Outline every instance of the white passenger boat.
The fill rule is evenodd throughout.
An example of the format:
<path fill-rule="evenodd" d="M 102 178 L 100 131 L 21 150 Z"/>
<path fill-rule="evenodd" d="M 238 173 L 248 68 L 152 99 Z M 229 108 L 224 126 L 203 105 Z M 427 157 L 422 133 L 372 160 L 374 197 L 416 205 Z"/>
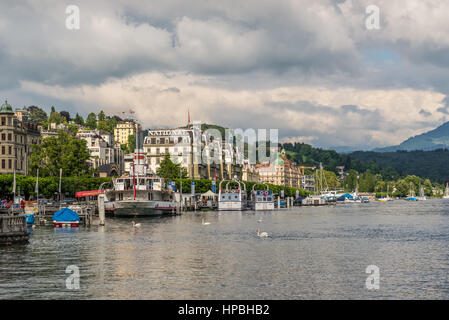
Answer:
<path fill-rule="evenodd" d="M 274 201 L 272 192 L 269 188 L 267 184 L 266 186 L 266 190 L 254 190 L 257 184 L 254 184 L 252 189 L 251 196 L 251 209 L 257 211 L 269 211 L 274 210 Z"/>
<path fill-rule="evenodd" d="M 238 189 L 229 189 L 229 184 L 234 181 L 222 180 L 219 185 L 219 189 L 218 208 L 219 211 L 241 211 L 247 209 L 247 200 L 246 187 L 245 183 L 235 180 L 238 185 Z M 222 189 L 222 184 L 224 181 L 228 181 L 226 184 L 225 190 Z"/>
<path fill-rule="evenodd" d="M 164 179 L 148 172 L 148 168 L 145 162 L 143 150 L 136 149 L 134 155 L 133 164 L 130 171 L 130 175 L 113 178 L 113 188 L 106 191 L 106 196 L 109 201 L 113 202 L 114 208 L 114 216 L 128 216 L 132 217 L 139 216 L 150 216 L 168 214 L 174 213 L 176 208 L 174 193 L 171 188 L 166 188 Z"/>

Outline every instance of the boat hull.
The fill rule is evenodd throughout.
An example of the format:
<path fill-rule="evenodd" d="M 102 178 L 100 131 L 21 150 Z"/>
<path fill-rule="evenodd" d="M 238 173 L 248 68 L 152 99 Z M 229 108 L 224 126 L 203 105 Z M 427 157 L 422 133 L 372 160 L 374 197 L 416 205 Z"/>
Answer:
<path fill-rule="evenodd" d="M 221 211 L 240 211 L 245 210 L 245 203 L 242 201 L 219 201 L 218 206 L 218 210 Z"/>
<path fill-rule="evenodd" d="M 54 227 L 59 228 L 78 228 L 79 226 L 79 221 L 74 222 L 66 221 L 53 221 Z"/>
<path fill-rule="evenodd" d="M 255 202 L 253 205 L 253 210 L 258 211 L 269 211 L 274 210 L 274 202 Z"/>
<path fill-rule="evenodd" d="M 115 203 L 114 216 L 123 217 L 148 216 L 154 216 L 167 215 L 176 212 L 174 203 L 165 201 L 146 201 L 131 200 L 127 201 L 116 201 Z"/>

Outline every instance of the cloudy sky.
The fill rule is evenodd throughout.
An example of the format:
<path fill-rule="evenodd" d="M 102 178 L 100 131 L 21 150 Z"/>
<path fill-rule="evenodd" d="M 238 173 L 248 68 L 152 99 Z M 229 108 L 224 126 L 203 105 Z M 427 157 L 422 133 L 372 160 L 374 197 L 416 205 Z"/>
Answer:
<path fill-rule="evenodd" d="M 134 109 L 143 126 L 149 128 L 178 126 L 186 123 L 188 109 L 192 119 L 234 128 L 279 128 L 279 137 L 286 141 L 303 141 L 320 147 L 351 146 L 367 148 L 397 144 L 409 137 L 429 130 L 449 120 L 449 0 L 409 0 L 405 1 L 377 0 L 294 0 L 290 1 L 238 0 L 217 1 L 161 0 L 139 1 L 114 0 L 96 1 L 30 1 L 1 0 L 0 5 L 0 99 L 6 100 L 16 108 L 35 104 L 48 111 L 53 104 L 57 109 L 85 115 L 89 112 L 102 110 L 115 111 Z M 80 10 L 80 30 L 71 30 L 66 27 L 66 7 L 74 3 Z M 368 29 L 365 22 L 371 15 L 365 11 L 368 5 L 376 5 L 380 11 L 380 29 Z"/>

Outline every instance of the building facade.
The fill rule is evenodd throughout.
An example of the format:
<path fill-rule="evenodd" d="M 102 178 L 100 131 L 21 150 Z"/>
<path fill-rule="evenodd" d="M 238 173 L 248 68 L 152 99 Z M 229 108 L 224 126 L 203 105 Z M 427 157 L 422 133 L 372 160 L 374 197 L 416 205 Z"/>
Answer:
<path fill-rule="evenodd" d="M 29 159 L 32 152 L 32 146 L 36 144 L 40 143 L 40 134 L 37 125 L 28 121 L 25 113 L 21 111 L 16 115 L 11 106 L 6 101 L 0 108 L 0 174 L 11 174 L 15 172 L 21 175 L 28 175 Z"/>
<path fill-rule="evenodd" d="M 105 165 L 115 164 L 119 171 L 117 174 L 122 174 L 124 169 L 124 154 L 119 144 L 115 143 L 113 135 L 107 131 L 99 130 L 79 130 L 76 136 L 77 138 L 85 140 L 90 154 L 89 163 L 92 169 L 97 169 Z"/>
<path fill-rule="evenodd" d="M 264 163 L 258 165 L 258 169 L 260 181 L 266 183 L 282 186 L 300 188 L 302 188 L 302 175 L 300 169 L 296 166 L 289 160 L 287 158 L 283 149 L 281 152 L 278 152 L 277 159 L 272 163 Z"/>
<path fill-rule="evenodd" d="M 252 164 L 250 164 L 248 160 L 245 160 L 244 163 L 242 170 L 242 179 L 243 181 L 254 182 L 259 182 L 260 180 L 260 176 L 259 171 L 256 165 Z"/>
<path fill-rule="evenodd" d="M 126 121 L 119 122 L 116 126 L 114 130 L 114 138 L 117 143 L 122 144 L 128 144 L 128 139 L 130 135 L 137 136 L 137 132 L 141 132 L 141 126 L 134 121 L 132 120 L 124 120 Z"/>
<path fill-rule="evenodd" d="M 158 129 L 148 130 L 148 133 L 144 140 L 143 149 L 146 156 L 148 165 L 151 171 L 155 174 L 166 154 L 169 154 L 172 161 L 179 164 L 186 169 L 189 178 L 196 179 L 231 179 L 235 177 L 242 180 L 243 166 L 236 163 L 235 158 L 235 151 L 230 147 L 224 146 L 224 142 L 220 141 L 215 142 L 216 147 L 212 147 L 215 143 L 211 143 L 205 135 L 197 128 L 178 128 L 174 129 Z"/>

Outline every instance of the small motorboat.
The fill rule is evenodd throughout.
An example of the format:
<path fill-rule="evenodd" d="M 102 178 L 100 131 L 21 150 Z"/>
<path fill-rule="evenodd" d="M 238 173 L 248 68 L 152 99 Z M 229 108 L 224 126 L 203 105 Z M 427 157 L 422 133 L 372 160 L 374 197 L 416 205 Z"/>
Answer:
<path fill-rule="evenodd" d="M 54 227 L 61 228 L 75 228 L 79 227 L 80 219 L 78 214 L 74 211 L 68 208 L 64 208 L 54 213 L 52 220 L 54 225 Z"/>

